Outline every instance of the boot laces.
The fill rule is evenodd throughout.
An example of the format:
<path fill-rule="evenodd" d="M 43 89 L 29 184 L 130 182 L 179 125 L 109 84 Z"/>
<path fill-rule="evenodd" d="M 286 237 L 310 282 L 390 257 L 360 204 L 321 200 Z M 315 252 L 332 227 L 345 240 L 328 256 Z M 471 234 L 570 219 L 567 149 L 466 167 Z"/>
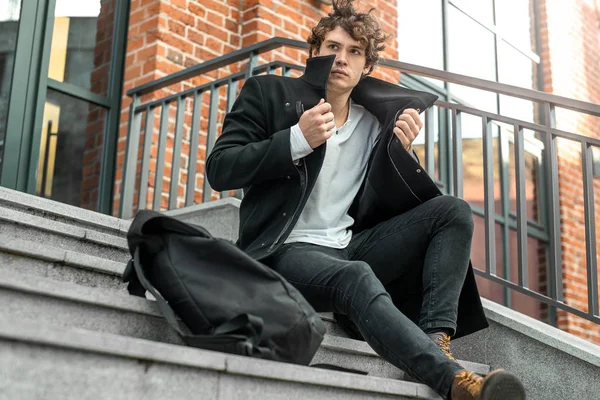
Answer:
<path fill-rule="evenodd" d="M 468 372 L 464 371 L 456 375 L 459 379 L 456 386 L 463 388 L 470 393 L 473 397 L 477 397 L 480 394 L 483 378 L 477 375 L 473 372 Z"/>
<path fill-rule="evenodd" d="M 456 360 L 452 353 L 450 349 L 450 340 L 451 340 L 450 336 L 446 335 L 440 335 L 436 340 L 437 345 L 448 358 L 454 361 L 456 361 Z"/>

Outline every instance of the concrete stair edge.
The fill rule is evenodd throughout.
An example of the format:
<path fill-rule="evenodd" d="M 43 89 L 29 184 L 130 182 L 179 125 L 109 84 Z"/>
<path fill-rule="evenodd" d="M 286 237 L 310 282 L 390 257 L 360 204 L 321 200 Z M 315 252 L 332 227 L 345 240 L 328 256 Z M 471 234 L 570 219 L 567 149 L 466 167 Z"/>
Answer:
<path fill-rule="evenodd" d="M 56 221 L 19 211 L 2 207 L 0 207 L 0 221 L 6 221 L 16 225 L 56 234 L 74 239 L 88 241 L 93 243 L 127 250 L 127 240 L 123 237 L 104 233 L 62 222 Z"/>
<path fill-rule="evenodd" d="M 68 221 L 85 224 L 91 227 L 96 226 L 105 229 L 115 231 L 116 234 L 125 235 L 127 232 L 131 223 L 130 219 L 123 219 L 51 200 L 6 188 L 0 186 L 0 209 L 5 205 L 9 205 L 11 210 L 22 210 L 21 212 L 27 214 L 26 210 L 30 208 L 48 215 L 58 216 Z M 226 207 L 232 207 L 239 208 L 241 201 L 236 198 L 225 198 L 183 208 L 165 211 L 160 212 L 166 215 L 176 217 L 200 214 Z"/>
<path fill-rule="evenodd" d="M 94 225 L 107 229 L 117 231 L 122 233 L 126 233 L 129 226 L 129 222 L 112 216 L 85 209 L 29 194 L 2 187 L 0 187 L 0 205 L 7 204 L 15 208 L 22 209 L 30 208 L 53 215 L 60 216 L 73 221 Z"/>
<path fill-rule="evenodd" d="M 45 261 L 60 263 L 72 267 L 121 277 L 126 265 L 127 264 L 70 250 L 48 245 L 39 244 L 5 235 L 0 234 L 0 251 L 7 253 Z"/>
<path fill-rule="evenodd" d="M 369 392 L 425 399 L 439 398 L 430 388 L 422 384 L 313 368 L 198 349 L 97 332 L 74 328 L 45 327 L 41 329 L 34 325 L 15 320 L 3 319 L 0 323 L 0 337 L 6 340 L 24 342 L 68 349 L 136 359 L 190 367 L 235 375 L 309 384 L 365 392 Z"/>
<path fill-rule="evenodd" d="M 540 321 L 484 298 L 481 298 L 487 318 L 522 334 L 530 338 L 589 363 L 600 368 L 600 347 L 590 342 Z"/>

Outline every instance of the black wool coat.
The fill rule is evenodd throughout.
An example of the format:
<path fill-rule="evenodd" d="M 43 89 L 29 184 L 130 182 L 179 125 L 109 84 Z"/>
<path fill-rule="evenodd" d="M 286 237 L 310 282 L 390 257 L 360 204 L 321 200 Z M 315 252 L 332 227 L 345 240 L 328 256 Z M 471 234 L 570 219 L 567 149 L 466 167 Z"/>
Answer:
<path fill-rule="evenodd" d="M 308 58 L 305 74 L 300 79 L 270 75 L 249 78 L 224 121 L 222 133 L 206 161 L 207 178 L 214 189 L 220 191 L 244 188 L 244 198 L 240 206 L 239 247 L 252 257 L 259 260 L 265 259 L 281 246 L 291 232 L 311 192 L 323 163 L 326 143 L 318 147 L 312 153 L 296 162 L 292 162 L 290 144 L 290 128 L 297 124 L 302 113 L 318 104 L 321 98 L 327 99 L 327 82 L 335 56 Z M 406 108 L 414 108 L 423 111 L 432 105 L 438 97 L 429 93 L 411 90 L 371 77 L 366 77 L 360 81 L 351 94 L 353 101 L 363 106 L 379 120 L 382 130 L 369 162 L 366 177 L 349 211 L 355 222 L 351 230 L 358 232 L 390 219 L 442 193 L 411 154 L 407 152 L 393 133 L 393 127 L 398 115 Z M 483 311 L 472 268 L 470 264 L 459 302 L 458 326 L 456 338 L 489 326 Z M 402 310 L 408 314 L 415 314 L 417 310 Z"/>

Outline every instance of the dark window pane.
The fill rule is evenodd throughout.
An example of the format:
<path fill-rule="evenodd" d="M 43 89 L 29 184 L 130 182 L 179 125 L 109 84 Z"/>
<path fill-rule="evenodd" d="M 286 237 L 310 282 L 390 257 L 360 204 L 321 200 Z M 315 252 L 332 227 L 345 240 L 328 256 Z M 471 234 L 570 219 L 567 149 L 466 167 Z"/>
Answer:
<path fill-rule="evenodd" d="M 8 116 L 9 101 L 12 79 L 20 15 L 21 5 L 21 0 L 9 0 L 3 2 L 0 6 L 0 173 L 2 170 L 2 165 L 4 146 L 6 135 L 6 127 Z"/>
<path fill-rule="evenodd" d="M 106 110 L 102 108 L 57 92 L 49 88 L 44 113 L 44 124 L 42 128 L 38 169 L 37 194 L 60 202 L 94 210 L 97 208 L 99 178 L 101 169 L 102 151 L 105 132 Z"/>
<path fill-rule="evenodd" d="M 114 22 L 115 0 L 81 0 L 76 2 L 65 0 L 57 0 L 55 14 L 53 38 L 50 58 L 49 77 L 60 82 L 68 82 L 102 95 L 106 95 L 108 91 L 109 68 L 111 57 L 112 35 Z"/>

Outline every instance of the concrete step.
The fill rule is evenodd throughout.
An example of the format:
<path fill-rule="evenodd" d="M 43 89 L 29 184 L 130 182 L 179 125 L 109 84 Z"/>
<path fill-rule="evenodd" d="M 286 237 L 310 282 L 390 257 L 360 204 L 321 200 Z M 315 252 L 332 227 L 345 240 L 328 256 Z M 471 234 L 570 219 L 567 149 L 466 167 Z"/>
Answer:
<path fill-rule="evenodd" d="M 36 245 L 48 245 L 62 249 L 125 263 L 128 258 L 127 244 L 123 234 L 117 235 L 103 232 L 87 227 L 81 227 L 73 223 L 55 221 L 47 217 L 32 214 L 18 210 L 0 207 L 0 235 L 17 239 L 26 240 Z"/>
<path fill-rule="evenodd" d="M 21 215 L 26 214 L 58 223 L 57 227 L 64 227 L 70 225 L 84 230 L 107 234 L 124 238 L 130 225 L 131 221 L 121 219 L 61 203 L 5 188 L 0 187 L 0 208 L 17 212 Z M 234 241 L 238 238 L 239 210 L 240 200 L 235 198 L 227 198 L 180 209 L 167 211 L 163 213 L 191 223 L 202 225 L 214 236 Z"/>
<path fill-rule="evenodd" d="M 60 281 L 76 283 L 80 285 L 91 287 L 101 287 L 108 290 L 123 292 L 125 287 L 121 280 L 122 274 L 126 266 L 124 262 L 119 262 L 58 247 L 16 238 L 6 235 L 0 234 L 0 274 L 5 275 L 17 273 L 49 278 Z M 127 260 L 127 257 L 123 256 L 123 261 Z"/>
<path fill-rule="evenodd" d="M 174 334 L 161 315 L 155 302 L 133 296 L 126 295 L 125 289 L 120 293 L 102 288 L 93 288 L 67 282 L 61 282 L 41 277 L 13 273 L 0 275 L 0 304 L 5 304 L 0 309 L 0 318 L 6 318 L 17 315 L 23 320 L 37 323 L 39 327 L 52 326 L 61 326 L 78 328 L 174 344 L 182 344 L 179 338 Z M 401 379 L 405 378 L 403 373 L 383 360 L 364 342 L 328 334 L 312 363 L 326 363 L 367 372 L 371 375 L 388 378 Z M 462 362 L 464 366 L 481 374 L 489 373 L 489 367 L 481 364 Z M 329 332 L 335 331 L 335 323 L 331 317 L 323 316 Z"/>
<path fill-rule="evenodd" d="M 5 188 L 0 187 L 0 208 L 16 211 L 70 225 L 75 225 L 82 228 L 124 237 L 129 226 L 130 222 L 121 219 L 61 203 L 51 200 Z"/>
<path fill-rule="evenodd" d="M 220 353 L 110 334 L 67 327 L 41 325 L 3 316 L 0 320 L 0 369 L 5 372 L 0 375 L 0 392 L 4 398 L 26 400 L 41 399 L 72 399 L 83 400 L 103 398 L 112 400 L 131 399 L 158 400 L 170 399 L 237 400 L 244 398 L 249 400 L 312 399 L 343 400 L 364 399 L 440 399 L 427 385 L 398 380 L 344 373 Z"/>

